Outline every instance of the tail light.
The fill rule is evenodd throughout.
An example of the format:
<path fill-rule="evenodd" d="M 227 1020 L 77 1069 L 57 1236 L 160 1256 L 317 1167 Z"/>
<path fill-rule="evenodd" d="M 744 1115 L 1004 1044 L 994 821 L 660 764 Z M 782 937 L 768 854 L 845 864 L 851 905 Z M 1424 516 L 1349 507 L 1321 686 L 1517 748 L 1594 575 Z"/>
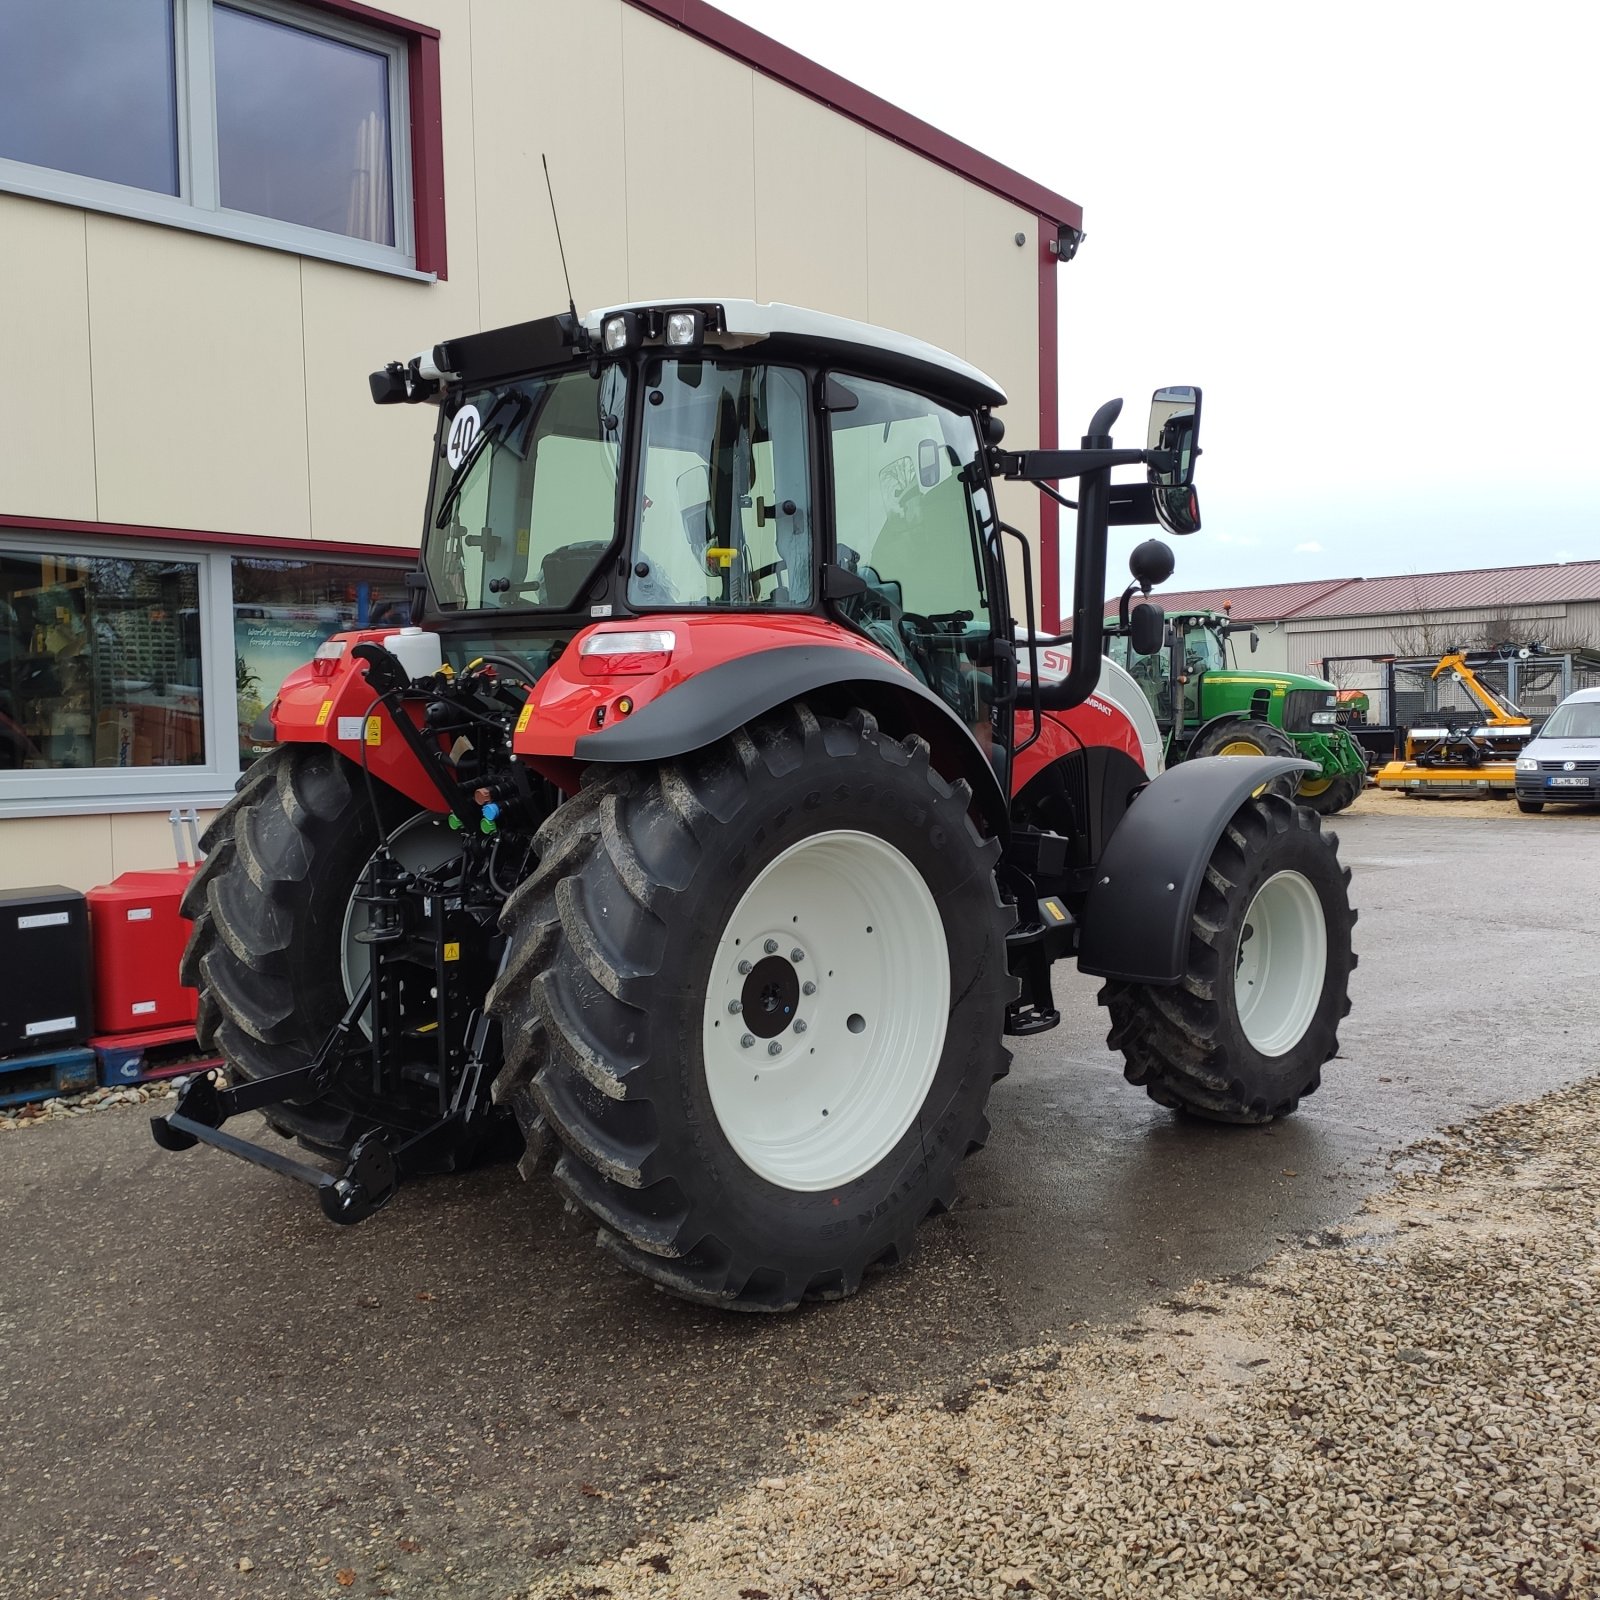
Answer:
<path fill-rule="evenodd" d="M 584 676 L 603 677 L 652 674 L 668 666 L 676 646 L 675 632 L 670 630 L 609 631 L 589 633 L 579 644 L 580 668 Z"/>

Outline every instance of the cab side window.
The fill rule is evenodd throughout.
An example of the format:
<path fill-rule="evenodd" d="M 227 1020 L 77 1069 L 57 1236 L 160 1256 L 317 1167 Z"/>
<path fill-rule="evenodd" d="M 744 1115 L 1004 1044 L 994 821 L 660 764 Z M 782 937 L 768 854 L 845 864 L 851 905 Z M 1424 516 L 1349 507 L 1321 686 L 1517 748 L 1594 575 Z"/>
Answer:
<path fill-rule="evenodd" d="M 846 605 L 852 621 L 950 704 L 974 730 L 986 728 L 992 689 L 987 668 L 992 626 L 979 523 L 965 470 L 978 457 L 979 443 L 973 420 L 926 397 L 879 382 L 835 375 L 827 381 L 856 404 L 829 412 L 837 564 L 863 579 L 867 590 Z"/>

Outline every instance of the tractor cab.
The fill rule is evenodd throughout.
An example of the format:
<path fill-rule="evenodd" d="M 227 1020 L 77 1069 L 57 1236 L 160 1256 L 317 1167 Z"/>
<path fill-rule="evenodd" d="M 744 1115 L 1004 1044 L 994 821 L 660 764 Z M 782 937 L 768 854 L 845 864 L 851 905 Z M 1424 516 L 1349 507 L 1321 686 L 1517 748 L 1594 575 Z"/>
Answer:
<path fill-rule="evenodd" d="M 431 400 L 440 411 L 413 619 L 441 632 L 446 657 L 461 665 L 497 638 L 541 675 L 595 619 L 651 618 L 641 635 L 676 637 L 671 621 L 740 613 L 789 623 L 806 616 L 849 625 L 946 704 L 986 747 L 994 689 L 989 664 L 996 615 L 1005 615 L 985 459 L 985 418 L 1005 393 L 978 369 L 920 342 L 814 312 L 728 301 L 677 308 L 635 306 L 578 320 L 559 317 L 455 341 L 371 378 L 377 400 Z M 598 647 L 612 654 L 640 653 L 622 630 Z"/>
<path fill-rule="evenodd" d="M 1170 737 L 1175 727 L 1196 724 L 1201 718 L 1203 680 L 1206 674 L 1229 669 L 1228 636 L 1243 626 L 1208 611 L 1171 616 L 1161 646 L 1154 652 L 1140 653 L 1129 631 L 1115 631 L 1107 635 L 1106 654 L 1130 673 L 1145 692 L 1163 734 Z"/>

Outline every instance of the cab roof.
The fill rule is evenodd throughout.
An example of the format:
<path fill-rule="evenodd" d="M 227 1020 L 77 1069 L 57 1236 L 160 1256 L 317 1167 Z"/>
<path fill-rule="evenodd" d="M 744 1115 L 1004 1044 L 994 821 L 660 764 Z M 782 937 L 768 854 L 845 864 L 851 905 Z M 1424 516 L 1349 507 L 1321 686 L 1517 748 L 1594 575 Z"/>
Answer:
<path fill-rule="evenodd" d="M 624 311 L 699 310 L 706 314 L 705 350 L 741 350 L 760 345 L 775 358 L 835 364 L 859 373 L 904 382 L 966 404 L 988 407 L 1005 404 L 1005 391 L 991 376 L 958 356 L 906 334 L 807 308 L 749 300 L 686 297 L 633 302 L 593 310 L 579 320 L 586 335 L 598 345 L 605 319 Z M 571 359 L 576 352 L 575 329 L 570 315 L 557 315 L 449 341 L 435 348 L 434 361 L 440 372 L 470 383 L 483 382 Z"/>

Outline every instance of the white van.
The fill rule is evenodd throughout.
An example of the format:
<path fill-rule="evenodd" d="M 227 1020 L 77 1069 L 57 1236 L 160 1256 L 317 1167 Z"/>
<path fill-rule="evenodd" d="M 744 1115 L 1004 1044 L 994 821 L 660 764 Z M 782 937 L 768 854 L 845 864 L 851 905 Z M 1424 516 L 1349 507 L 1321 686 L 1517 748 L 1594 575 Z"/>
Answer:
<path fill-rule="evenodd" d="M 1600 686 L 1576 691 L 1560 703 L 1516 760 L 1515 789 L 1519 809 L 1524 812 L 1540 812 L 1546 803 L 1600 802 Z"/>

